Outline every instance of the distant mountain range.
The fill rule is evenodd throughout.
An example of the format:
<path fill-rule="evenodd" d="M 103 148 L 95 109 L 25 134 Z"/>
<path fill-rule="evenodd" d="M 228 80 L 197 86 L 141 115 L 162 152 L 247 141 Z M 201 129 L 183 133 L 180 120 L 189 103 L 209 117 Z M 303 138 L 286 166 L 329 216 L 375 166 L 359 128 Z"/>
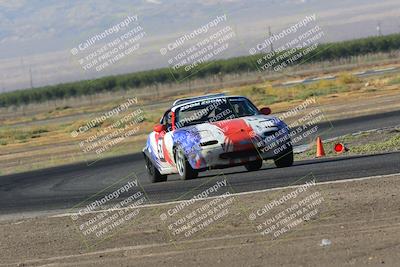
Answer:
<path fill-rule="evenodd" d="M 400 31 L 400 2 L 396 0 L 375 1 L 371 0 L 345 0 L 341 1 L 319 0 L 195 0 L 188 1 L 174 0 L 87 0 L 83 1 L 77 0 L 62 1 L 54 0 L 0 0 L 0 92 L 22 88 L 29 88 L 32 80 L 33 86 L 85 79 L 112 74 L 130 72 L 168 66 L 167 58 L 161 56 L 159 50 L 180 36 L 190 32 L 220 15 L 227 14 L 228 19 L 226 23 L 234 29 L 236 37 L 230 41 L 228 50 L 217 56 L 228 57 L 248 54 L 249 48 L 268 37 L 268 26 L 273 33 L 277 33 L 299 21 L 307 15 L 316 14 L 317 19 L 316 23 L 325 31 L 324 42 L 344 40 L 379 34 L 388 34 Z M 134 55 L 110 68 L 100 72 L 92 71 L 83 71 L 79 65 L 78 59 L 70 54 L 71 49 L 92 36 L 123 20 L 128 15 L 138 15 L 140 24 L 146 32 L 146 37 L 141 44 L 141 48 Z"/>

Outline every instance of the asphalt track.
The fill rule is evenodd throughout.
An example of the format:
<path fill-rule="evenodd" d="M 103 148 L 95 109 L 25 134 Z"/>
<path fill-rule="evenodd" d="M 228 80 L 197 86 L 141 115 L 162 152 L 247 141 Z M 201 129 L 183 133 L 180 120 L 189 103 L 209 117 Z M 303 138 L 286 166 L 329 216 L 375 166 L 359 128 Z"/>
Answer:
<path fill-rule="evenodd" d="M 287 168 L 276 169 L 273 164 L 267 162 L 261 170 L 247 173 L 243 167 L 238 167 L 201 173 L 198 179 L 186 181 L 180 181 L 176 175 L 170 176 L 168 182 L 156 184 L 150 184 L 147 179 L 141 154 L 137 154 L 101 160 L 90 166 L 83 163 L 64 166 L 0 177 L 0 215 L 28 212 L 39 212 L 71 208 L 97 193 L 100 198 L 108 193 L 112 192 L 128 181 L 123 178 L 135 173 L 150 202 L 155 203 L 180 199 L 187 199 L 209 187 L 215 179 L 215 175 L 222 174 L 226 177 L 231 188 L 235 192 L 243 192 L 285 186 L 304 182 L 303 178 L 312 176 L 319 182 L 346 179 L 385 174 L 400 173 L 400 152 L 375 155 L 342 157 L 332 159 L 326 158 L 295 162 L 294 166 Z M 324 139 L 353 132 L 400 125 L 400 111 L 366 116 L 320 124 L 320 130 Z"/>

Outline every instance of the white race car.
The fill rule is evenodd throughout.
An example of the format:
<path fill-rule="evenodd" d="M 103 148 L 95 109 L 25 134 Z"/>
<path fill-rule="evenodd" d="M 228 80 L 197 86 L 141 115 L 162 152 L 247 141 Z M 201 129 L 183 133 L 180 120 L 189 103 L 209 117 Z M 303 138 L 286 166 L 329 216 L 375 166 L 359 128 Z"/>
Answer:
<path fill-rule="evenodd" d="M 154 126 L 154 131 L 148 136 L 146 145 L 143 150 L 147 169 L 151 182 L 158 182 L 166 181 L 168 174 L 179 174 L 182 180 L 196 178 L 199 172 L 211 169 L 244 165 L 247 170 L 252 171 L 260 169 L 264 159 L 273 159 L 277 167 L 287 167 L 293 165 L 293 153 L 288 126 L 278 118 L 270 115 L 271 110 L 267 108 L 258 109 L 244 96 L 226 96 L 222 94 L 216 94 L 176 100 L 171 108 L 166 111 L 158 124 Z"/>

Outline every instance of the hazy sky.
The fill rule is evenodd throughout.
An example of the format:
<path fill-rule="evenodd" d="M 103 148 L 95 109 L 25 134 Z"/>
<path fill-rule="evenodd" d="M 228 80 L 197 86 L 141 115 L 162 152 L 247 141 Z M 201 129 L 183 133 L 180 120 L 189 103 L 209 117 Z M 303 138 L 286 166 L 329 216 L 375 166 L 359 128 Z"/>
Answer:
<path fill-rule="evenodd" d="M 380 23 L 382 33 L 386 34 L 400 31 L 400 1 L 396 0 L 375 1 L 369 0 L 346 0 L 342 1 L 320 0 L 202 0 L 181 1 L 177 0 L 82 0 L 0 0 L 0 91 L 30 87 L 31 75 L 34 86 L 84 79 L 118 73 L 123 73 L 168 66 L 168 58 L 161 56 L 159 51 L 180 36 L 189 33 L 218 16 L 226 14 L 228 19 L 225 24 L 231 27 L 235 33 L 235 38 L 230 41 L 229 48 L 217 57 L 229 57 L 237 55 L 248 55 L 250 48 L 267 37 L 267 27 L 270 26 L 273 32 L 278 32 L 295 23 L 306 16 L 316 13 L 317 19 L 316 24 L 324 29 L 324 42 L 363 37 L 377 34 L 376 26 Z M 139 16 L 136 24 L 141 26 L 146 35 L 140 42 L 140 48 L 125 59 L 102 71 L 84 70 L 79 65 L 79 58 L 84 55 L 73 56 L 70 51 L 86 40 L 124 20 L 128 16 Z M 100 41 L 95 45 L 101 45 Z"/>

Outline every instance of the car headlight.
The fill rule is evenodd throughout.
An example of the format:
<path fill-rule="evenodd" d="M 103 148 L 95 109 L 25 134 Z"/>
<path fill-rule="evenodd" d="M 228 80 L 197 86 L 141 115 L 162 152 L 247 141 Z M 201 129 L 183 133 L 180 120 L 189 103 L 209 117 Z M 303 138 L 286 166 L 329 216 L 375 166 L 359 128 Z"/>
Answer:
<path fill-rule="evenodd" d="M 211 132 L 207 130 L 203 130 L 205 131 L 200 131 L 198 132 L 201 140 L 204 140 L 211 139 L 213 136 Z"/>
<path fill-rule="evenodd" d="M 280 120 L 279 119 L 276 123 L 276 125 L 279 129 L 286 128 L 288 129 L 288 127 L 284 121 Z"/>

